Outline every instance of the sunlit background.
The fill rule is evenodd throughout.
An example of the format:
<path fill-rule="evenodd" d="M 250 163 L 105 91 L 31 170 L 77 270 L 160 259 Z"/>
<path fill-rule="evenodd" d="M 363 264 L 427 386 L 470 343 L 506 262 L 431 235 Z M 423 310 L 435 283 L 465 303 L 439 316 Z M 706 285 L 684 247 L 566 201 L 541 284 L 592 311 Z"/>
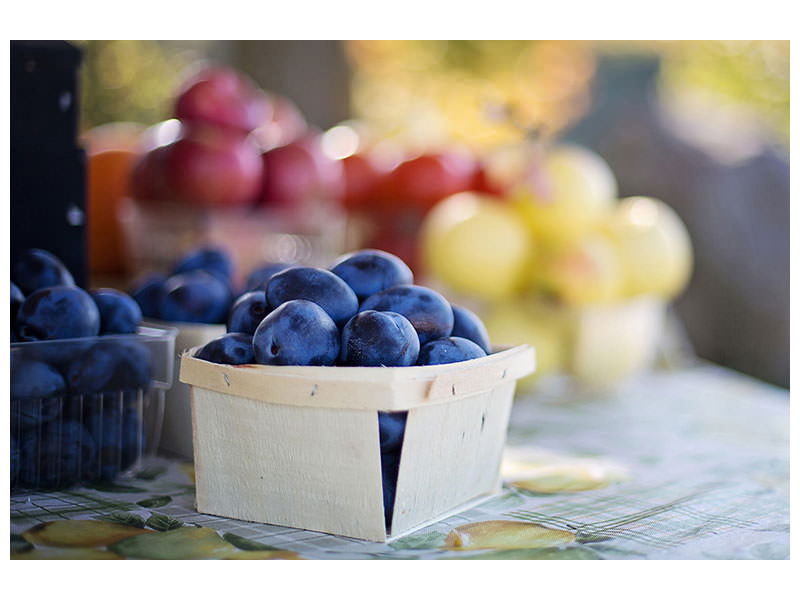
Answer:
<path fill-rule="evenodd" d="M 106 124 L 124 122 L 146 127 L 170 118 L 177 89 L 200 60 L 227 64 L 250 76 L 263 89 L 290 98 L 311 125 L 326 133 L 323 145 L 327 153 L 340 159 L 367 144 L 390 162 L 420 154 L 461 149 L 486 158 L 524 143 L 543 148 L 562 142 L 576 143 L 602 156 L 617 179 L 618 197 L 649 196 L 661 199 L 684 221 L 694 250 L 691 282 L 668 308 L 666 334 L 659 344 L 659 361 L 674 365 L 695 354 L 788 388 L 788 257 L 789 41 L 582 42 L 578 41 L 351 41 L 347 42 L 209 41 L 77 41 L 85 53 L 81 71 L 81 131 L 87 134 Z M 575 350 L 575 320 L 550 299 L 500 304 L 466 294 L 464 300 L 486 315 L 501 314 L 505 330 L 521 330 L 526 319 L 542 360 L 560 368 Z M 346 248 L 362 243 L 399 253 L 421 271 L 426 265 L 415 253 L 423 215 L 408 211 L 381 217 L 350 209 Z M 561 348 L 551 333 L 572 318 L 571 348 Z M 305 238 L 285 236 L 269 243 L 295 252 Z M 162 223 L 156 219 L 146 229 L 155 237 Z M 588 255 L 594 261 L 603 252 L 590 244 Z M 105 138 L 96 134 L 85 137 L 87 145 Z M 579 321 L 592 318 L 581 311 Z"/>
<path fill-rule="evenodd" d="M 452 138 L 471 145 L 485 146 L 515 139 L 521 131 L 504 116 L 509 108 L 518 126 L 540 128 L 553 136 L 584 114 L 590 103 L 589 91 L 599 54 L 640 53 L 657 57 L 661 64 L 657 90 L 664 101 L 716 112 L 722 103 L 726 114 L 748 119 L 748 128 L 763 127 L 788 150 L 789 138 L 789 41 L 578 42 L 574 41 L 350 41 L 342 44 L 341 52 L 350 67 L 351 80 L 339 82 L 351 99 L 340 118 L 351 116 L 368 119 L 382 134 L 404 136 L 425 145 Z M 87 54 L 82 70 L 82 122 L 85 129 L 112 121 L 158 122 L 168 116 L 174 90 L 182 78 L 182 70 L 198 59 L 209 58 L 236 63 L 237 47 L 249 42 L 78 41 Z M 260 67 L 242 63 L 244 71 L 257 74 Z M 302 109 L 308 100 L 300 96 L 294 98 Z M 286 60 L 280 56 L 266 55 L 265 60 Z M 335 123 L 320 121 L 315 124 L 327 128 Z"/>

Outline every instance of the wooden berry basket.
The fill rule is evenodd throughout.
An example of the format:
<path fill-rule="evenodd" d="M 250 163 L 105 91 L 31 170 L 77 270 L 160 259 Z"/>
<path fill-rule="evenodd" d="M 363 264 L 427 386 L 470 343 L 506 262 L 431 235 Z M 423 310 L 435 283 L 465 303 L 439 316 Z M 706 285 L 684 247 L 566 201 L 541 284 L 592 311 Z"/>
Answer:
<path fill-rule="evenodd" d="M 378 541 L 398 537 L 456 512 L 500 490 L 499 470 L 516 380 L 534 371 L 534 349 L 524 345 L 497 351 L 486 357 L 452 364 L 408 367 L 319 367 L 248 365 L 236 366 L 216 364 L 194 358 L 197 347 L 182 354 L 179 380 L 191 386 L 197 510 L 203 513 Z M 391 531 L 386 531 L 383 506 L 378 411 L 408 411 L 399 469 Z"/>
<path fill-rule="evenodd" d="M 191 414 L 190 386 L 176 381 L 172 387 L 167 391 L 163 419 L 159 450 L 168 455 L 175 456 L 191 460 L 193 456 Z M 149 321 L 160 327 L 171 327 L 177 330 L 177 336 L 175 340 L 175 347 L 176 353 L 173 357 L 176 372 L 179 368 L 180 354 L 186 349 L 201 346 L 226 333 L 226 326 L 222 324 L 206 324 L 162 321 L 150 319 Z"/>

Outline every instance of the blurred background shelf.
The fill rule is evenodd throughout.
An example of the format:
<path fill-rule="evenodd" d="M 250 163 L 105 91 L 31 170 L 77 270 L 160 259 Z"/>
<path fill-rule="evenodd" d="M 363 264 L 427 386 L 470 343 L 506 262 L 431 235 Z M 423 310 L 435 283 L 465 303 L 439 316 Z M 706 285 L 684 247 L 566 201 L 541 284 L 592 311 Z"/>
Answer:
<path fill-rule="evenodd" d="M 12 153 L 12 258 L 16 248 L 60 243 L 76 255 L 70 259 L 72 271 L 94 283 L 128 284 L 134 276 L 125 260 L 122 225 L 114 214 L 129 190 L 122 184 L 141 151 L 141 139 L 148 127 L 170 118 L 177 89 L 199 62 L 214 62 L 236 68 L 273 95 L 288 99 L 315 131 L 332 133 L 328 150 L 341 155 L 353 133 L 389 166 L 419 154 L 452 154 L 455 148 L 482 157 L 501 147 L 518 145 L 531 135 L 540 142 L 574 142 L 602 156 L 616 177 L 619 197 L 644 195 L 662 199 L 686 225 L 693 247 L 693 273 L 687 287 L 673 302 L 668 335 L 683 339 L 682 349 L 787 388 L 789 380 L 788 288 L 789 208 L 789 42 L 779 41 L 578 42 L 574 41 L 76 41 L 63 49 L 62 70 L 68 77 L 52 89 L 53 118 L 74 122 L 81 148 L 71 150 L 80 162 L 86 152 L 90 206 L 44 189 L 59 177 L 67 181 L 66 162 L 41 154 L 28 159 L 23 146 Z M 346 221 L 327 250 L 312 257 L 321 264 L 336 251 L 369 245 L 397 253 L 422 272 L 417 237 L 428 205 L 389 210 L 396 198 L 365 210 L 345 204 Z M 41 225 L 33 196 L 59 198 L 57 211 L 60 236 Z M 19 53 L 32 50 L 22 43 L 12 55 L 13 74 L 36 85 L 34 64 Z M 12 122 L 13 139 L 24 139 L 26 119 Z M 43 69 L 54 54 L 52 45 L 41 57 Z M 88 239 L 85 260 L 80 239 L 85 228 Z M 54 121 L 47 134 L 54 136 L 63 129 Z M 21 192 L 23 186 L 38 186 L 35 194 Z M 397 177 L 392 186 L 408 185 Z"/>
<path fill-rule="evenodd" d="M 788 387 L 788 234 L 789 136 L 788 41 L 585 42 L 529 41 L 316 41 L 76 41 L 86 55 L 81 73 L 81 132 L 114 121 L 132 121 L 148 125 L 166 118 L 183 70 L 199 60 L 217 61 L 242 70 L 264 88 L 292 99 L 309 122 L 323 131 L 343 122 L 364 124 L 388 154 L 394 143 L 418 153 L 454 142 L 481 151 L 520 140 L 525 129 L 536 129 L 541 136 L 579 143 L 601 154 L 617 177 L 620 197 L 642 194 L 664 199 L 687 225 L 695 251 L 694 274 L 685 292 L 675 301 L 675 311 L 695 352 L 702 357 Z M 383 238 L 372 236 L 373 245 L 409 254 L 415 227 L 413 218 L 406 227 L 396 219 Z M 357 215 L 349 214 L 350 230 L 364 231 Z"/>

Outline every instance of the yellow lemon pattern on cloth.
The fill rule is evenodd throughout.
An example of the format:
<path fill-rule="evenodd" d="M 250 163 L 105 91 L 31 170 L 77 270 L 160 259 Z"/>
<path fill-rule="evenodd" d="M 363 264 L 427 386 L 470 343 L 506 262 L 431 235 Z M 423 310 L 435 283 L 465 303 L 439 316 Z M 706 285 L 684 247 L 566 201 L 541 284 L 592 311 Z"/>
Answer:
<path fill-rule="evenodd" d="M 195 479 L 195 475 L 194 464 L 191 462 L 181 462 L 179 466 L 180 470 L 187 475 L 193 484 L 196 483 Z"/>
<path fill-rule="evenodd" d="M 124 558 L 111 552 L 105 550 L 90 548 L 43 548 L 23 552 L 11 553 L 11 560 L 120 560 Z"/>
<path fill-rule="evenodd" d="M 457 527 L 450 532 L 444 541 L 444 548 L 451 550 L 507 549 L 556 547 L 575 541 L 575 536 L 573 532 L 546 527 L 538 524 L 506 520 L 492 520 L 488 521 L 471 523 Z"/>
<path fill-rule="evenodd" d="M 222 539 L 216 531 L 210 528 L 189 526 L 157 533 L 144 537 L 124 540 L 110 547 L 112 551 L 129 558 L 150 559 L 184 559 L 225 558 L 229 554 L 236 552 L 235 548 L 230 544 Z"/>
<path fill-rule="evenodd" d="M 222 558 L 226 560 L 303 560 L 298 553 L 292 551 L 280 550 L 270 551 L 266 549 L 261 551 L 236 551 Z"/>
<path fill-rule="evenodd" d="M 539 494 L 550 494 L 576 492 L 605 488 L 612 484 L 630 479 L 630 473 L 626 467 L 608 459 L 575 457 L 553 454 L 542 451 L 528 450 L 522 455 L 509 448 L 504 455 L 502 470 L 504 478 L 515 488 Z"/>
<path fill-rule="evenodd" d="M 79 520 L 65 520 L 45 522 L 34 526 L 22 534 L 29 543 L 39 546 L 74 548 L 91 548 L 110 545 L 130 537 L 154 533 L 149 530 L 97 520 L 83 519 Z"/>

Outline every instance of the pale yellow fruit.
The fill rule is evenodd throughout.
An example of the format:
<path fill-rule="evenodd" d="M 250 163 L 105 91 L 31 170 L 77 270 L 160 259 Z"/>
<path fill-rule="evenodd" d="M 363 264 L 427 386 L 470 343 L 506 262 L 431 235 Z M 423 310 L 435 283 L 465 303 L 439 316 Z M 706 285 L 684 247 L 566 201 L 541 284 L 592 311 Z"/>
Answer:
<path fill-rule="evenodd" d="M 528 389 L 543 376 L 564 370 L 568 363 L 571 326 L 569 312 L 546 303 L 522 298 L 493 305 L 483 316 L 483 320 L 493 344 L 512 346 L 522 344 L 528 344 L 534 348 L 536 356 L 536 369 L 534 373 L 518 381 L 519 388 L 523 390 Z"/>
<path fill-rule="evenodd" d="M 623 267 L 614 244 L 602 234 L 589 234 L 578 239 L 561 248 L 541 256 L 534 270 L 534 281 L 541 290 L 557 298 L 562 302 L 572 306 L 611 302 L 622 297 L 625 282 Z"/>
<path fill-rule="evenodd" d="M 515 295 L 524 284 L 531 257 L 534 251 L 530 236 L 511 209 L 505 204 L 476 193 L 464 192 L 450 197 L 440 202 L 426 216 L 420 235 L 421 255 L 428 273 L 457 293 L 490 300 L 506 298 Z"/>
<path fill-rule="evenodd" d="M 511 190 L 512 203 L 522 216 L 533 234 L 536 241 L 548 246 L 558 246 L 575 239 L 590 229 L 605 215 L 612 211 L 617 198 L 617 182 L 608 164 L 597 154 L 581 146 L 563 145 L 550 150 L 538 161 L 533 157 L 526 173 Z"/>
<path fill-rule="evenodd" d="M 585 307 L 578 311 L 576 332 L 570 367 L 570 371 L 582 384 L 594 389 L 608 389 L 620 383 L 628 377 L 649 367 L 654 360 L 658 342 L 663 330 L 666 308 L 665 301 L 651 296 L 644 296 L 618 303 Z"/>
<path fill-rule="evenodd" d="M 628 296 L 651 294 L 670 299 L 679 294 L 688 283 L 692 272 L 693 256 L 691 241 L 686 227 L 674 210 L 660 200 L 646 197 L 630 197 L 620 201 L 606 229 L 618 247 L 626 279 L 625 290 Z"/>

